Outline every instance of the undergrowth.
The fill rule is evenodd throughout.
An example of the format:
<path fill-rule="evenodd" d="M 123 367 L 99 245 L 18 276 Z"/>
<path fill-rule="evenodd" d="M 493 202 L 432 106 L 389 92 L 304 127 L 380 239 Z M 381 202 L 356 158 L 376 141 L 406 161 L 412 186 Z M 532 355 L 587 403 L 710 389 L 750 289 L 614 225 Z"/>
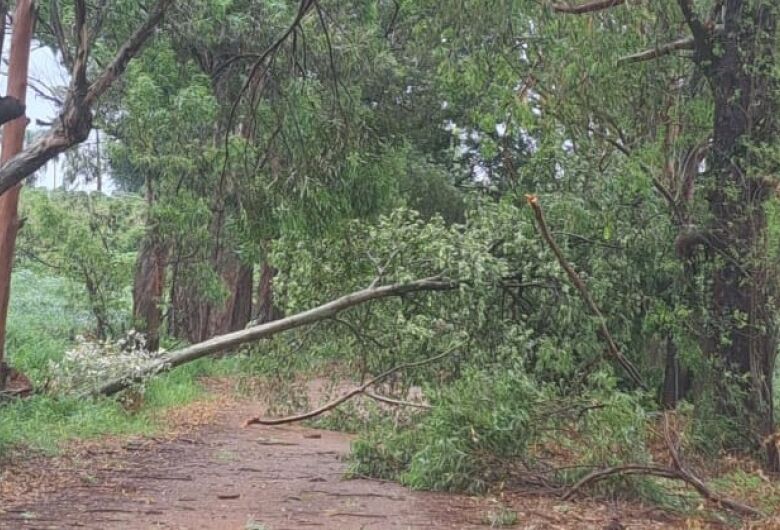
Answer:
<path fill-rule="evenodd" d="M 150 435 L 165 428 L 160 411 L 207 398 L 206 392 L 199 382 L 199 378 L 215 375 L 242 374 L 246 377 L 265 368 L 262 364 L 239 357 L 229 357 L 221 360 L 203 359 L 154 378 L 146 383 L 140 407 L 128 407 L 120 395 L 117 399 L 85 399 L 54 391 L 52 368 L 64 358 L 65 352 L 77 346 L 76 337 L 91 326 L 89 311 L 75 304 L 67 280 L 22 269 L 14 272 L 7 345 L 8 361 L 31 379 L 38 392 L 29 398 L 0 404 L 0 455 L 14 448 L 55 453 L 68 440 L 93 438 L 104 435 Z"/>

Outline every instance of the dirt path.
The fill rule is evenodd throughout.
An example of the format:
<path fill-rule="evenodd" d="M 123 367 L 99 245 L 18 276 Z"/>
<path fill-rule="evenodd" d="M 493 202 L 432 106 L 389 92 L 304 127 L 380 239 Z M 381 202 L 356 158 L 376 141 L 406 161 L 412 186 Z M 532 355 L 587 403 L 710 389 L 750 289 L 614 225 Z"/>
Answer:
<path fill-rule="evenodd" d="M 240 428 L 241 421 L 256 412 L 250 404 L 230 403 L 203 426 L 164 440 L 104 441 L 72 451 L 58 458 L 27 458 L 7 466 L 0 476 L 0 529 L 88 528 L 93 529 L 152 529 L 278 530 L 314 527 L 330 529 L 485 528 L 487 515 L 497 508 L 491 499 L 410 491 L 396 484 L 370 480 L 345 480 L 343 475 L 350 438 L 344 434 L 292 426 Z M 517 498 L 507 500 L 517 512 L 519 528 L 603 528 L 615 517 L 627 528 L 672 528 L 675 522 L 658 513 L 643 507 L 592 503 L 561 503 L 551 498 Z"/>

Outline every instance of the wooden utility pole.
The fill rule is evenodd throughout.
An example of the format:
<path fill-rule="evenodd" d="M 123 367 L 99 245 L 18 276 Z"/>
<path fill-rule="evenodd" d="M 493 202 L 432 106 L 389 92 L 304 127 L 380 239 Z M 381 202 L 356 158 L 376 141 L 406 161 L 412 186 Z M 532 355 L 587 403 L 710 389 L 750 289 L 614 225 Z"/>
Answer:
<path fill-rule="evenodd" d="M 7 319 L 10 291 L 11 275 L 14 257 L 17 231 L 19 226 L 18 213 L 18 202 L 22 183 L 19 183 L 0 196 L 0 389 L 4 388 L 8 371 L 4 358 Z M 14 16 L 10 52 L 7 94 L 22 103 L 26 100 L 28 69 L 34 18 L 34 0 L 18 0 Z M 5 124 L 2 133 L 2 153 L 0 157 L 0 164 L 4 164 L 23 149 L 27 119 L 24 115 Z"/>

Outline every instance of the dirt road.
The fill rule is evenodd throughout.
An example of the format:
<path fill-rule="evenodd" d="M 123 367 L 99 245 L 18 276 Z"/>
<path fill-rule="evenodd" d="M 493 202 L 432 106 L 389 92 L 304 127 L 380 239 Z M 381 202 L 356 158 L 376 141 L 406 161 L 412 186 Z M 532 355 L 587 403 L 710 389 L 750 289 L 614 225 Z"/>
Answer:
<path fill-rule="evenodd" d="M 69 451 L 57 458 L 28 457 L 5 463 L 0 482 L 0 529 L 88 528 L 93 529 L 137 529 L 292 530 L 312 527 L 329 529 L 484 528 L 498 508 L 494 499 L 410 491 L 397 484 L 365 479 L 347 480 L 343 476 L 350 437 L 344 434 L 296 427 L 241 427 L 241 422 L 256 412 L 251 404 L 230 402 L 200 426 L 165 439 L 105 440 Z M 627 528 L 672 528 L 676 522 L 651 509 L 610 503 L 562 503 L 553 498 L 514 498 L 506 500 L 517 514 L 517 528 L 604 528 L 615 517 Z"/>

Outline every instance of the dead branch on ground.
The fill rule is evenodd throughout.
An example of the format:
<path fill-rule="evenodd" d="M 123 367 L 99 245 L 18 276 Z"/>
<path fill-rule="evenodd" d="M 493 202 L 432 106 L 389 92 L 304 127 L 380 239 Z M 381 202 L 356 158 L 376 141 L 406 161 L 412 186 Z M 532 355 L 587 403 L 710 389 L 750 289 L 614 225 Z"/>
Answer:
<path fill-rule="evenodd" d="M 443 353 L 417 362 L 405 363 L 394 367 L 373 378 L 336 399 L 316 409 L 301 414 L 275 419 L 265 419 L 258 417 L 250 418 L 244 423 L 244 427 L 255 424 L 266 425 L 276 425 L 294 423 L 313 418 L 334 409 L 357 395 L 364 394 L 368 388 L 384 380 L 393 374 L 400 371 L 425 365 L 438 361 L 449 355 L 459 348 L 462 344 L 457 344 Z"/>
<path fill-rule="evenodd" d="M 692 487 L 705 499 L 717 505 L 746 517 L 764 517 L 763 513 L 755 508 L 713 492 L 706 484 L 683 465 L 676 447 L 671 435 L 668 420 L 668 414 L 664 414 L 664 435 L 667 447 L 673 463 L 673 467 L 666 467 L 653 464 L 645 465 L 633 464 L 611 467 L 594 471 L 581 479 L 576 483 L 562 496 L 562 500 L 569 500 L 583 487 L 616 475 L 646 475 L 669 479 L 682 481 Z"/>
<path fill-rule="evenodd" d="M 404 400 L 400 400 L 381 395 L 366 390 L 362 393 L 366 396 L 377 401 L 392 405 L 401 406 L 405 406 L 429 410 L 433 408 L 430 405 L 422 403 L 418 403 Z"/>
<path fill-rule="evenodd" d="M 553 4 L 552 8 L 555 12 L 567 14 L 582 14 L 591 13 L 604 10 L 624 4 L 626 0 L 594 0 L 587 3 L 576 5 L 561 3 Z"/>

